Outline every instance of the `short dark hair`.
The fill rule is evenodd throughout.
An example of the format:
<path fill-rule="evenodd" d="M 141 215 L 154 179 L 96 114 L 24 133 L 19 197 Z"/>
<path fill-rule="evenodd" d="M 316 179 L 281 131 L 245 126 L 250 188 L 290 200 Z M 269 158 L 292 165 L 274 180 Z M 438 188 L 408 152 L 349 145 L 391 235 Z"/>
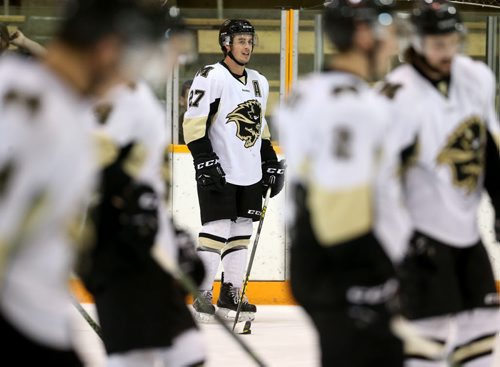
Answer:
<path fill-rule="evenodd" d="M 68 0 L 63 11 L 63 19 L 56 33 L 56 37 L 60 40 L 75 47 L 84 49 L 90 47 L 103 38 L 112 35 L 116 35 L 129 43 L 134 40 L 149 39 L 155 40 L 165 37 L 165 33 L 168 27 L 168 12 L 157 3 L 157 7 L 151 2 L 140 0 Z"/>

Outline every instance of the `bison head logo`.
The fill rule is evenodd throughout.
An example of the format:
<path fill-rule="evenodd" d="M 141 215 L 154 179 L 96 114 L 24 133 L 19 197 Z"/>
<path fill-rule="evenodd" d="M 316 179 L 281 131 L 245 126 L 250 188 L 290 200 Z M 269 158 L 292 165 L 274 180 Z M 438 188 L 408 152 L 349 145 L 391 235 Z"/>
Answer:
<path fill-rule="evenodd" d="M 261 133 L 262 119 L 261 113 L 263 112 L 260 103 L 256 100 L 249 100 L 239 104 L 231 113 L 226 116 L 227 120 L 226 123 L 235 122 L 237 129 L 236 136 L 245 143 L 245 148 L 250 148 L 255 144 Z"/>
<path fill-rule="evenodd" d="M 479 117 L 475 116 L 462 123 L 449 137 L 446 145 L 437 158 L 438 164 L 447 164 L 450 168 L 452 172 L 453 181 L 455 185 L 464 189 L 469 193 L 476 191 L 480 176 L 483 172 L 485 157 L 486 132 L 484 124 Z"/>

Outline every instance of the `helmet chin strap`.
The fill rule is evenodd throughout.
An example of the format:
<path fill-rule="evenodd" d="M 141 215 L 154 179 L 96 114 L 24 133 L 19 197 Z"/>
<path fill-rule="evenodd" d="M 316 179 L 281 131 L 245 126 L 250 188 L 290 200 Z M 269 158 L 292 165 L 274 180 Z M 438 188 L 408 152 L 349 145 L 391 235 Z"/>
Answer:
<path fill-rule="evenodd" d="M 235 58 L 231 51 L 228 51 L 227 55 L 236 63 L 241 66 L 245 66 L 246 64 L 247 63 L 242 63 Z"/>

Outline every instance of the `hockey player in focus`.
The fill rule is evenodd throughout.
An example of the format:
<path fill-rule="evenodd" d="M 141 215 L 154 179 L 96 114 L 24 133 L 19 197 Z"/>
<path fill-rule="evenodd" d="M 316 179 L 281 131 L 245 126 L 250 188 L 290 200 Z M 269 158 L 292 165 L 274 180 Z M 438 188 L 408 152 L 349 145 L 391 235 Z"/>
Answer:
<path fill-rule="evenodd" d="M 412 12 L 411 21 L 413 33 L 411 45 L 404 54 L 406 63 L 389 74 L 382 89 L 393 102 L 397 126 L 393 140 L 399 142 L 399 150 L 404 166 L 403 175 L 405 200 L 416 231 L 401 271 L 402 303 L 403 311 L 421 334 L 442 345 L 442 356 L 430 356 L 420 349 L 407 350 L 406 367 L 439 367 L 453 365 L 468 367 L 492 367 L 492 353 L 495 337 L 499 329 L 498 300 L 491 264 L 479 233 L 477 214 L 482 194 L 487 191 L 495 211 L 496 239 L 500 241 L 500 158 L 498 149 L 500 129 L 495 111 L 495 77 L 486 65 L 460 54 L 465 30 L 456 7 L 448 1 L 428 0 L 419 2 Z M 417 101 L 420 108 L 411 108 Z M 456 336 L 451 340 L 452 328 Z"/>
<path fill-rule="evenodd" d="M 194 242 L 186 232 L 175 227 L 167 212 L 169 159 L 167 150 L 170 140 L 163 108 L 149 85 L 164 81 L 181 55 L 180 45 L 194 44 L 179 18 L 170 16 L 169 9 L 151 5 L 152 16 L 158 21 L 155 41 L 142 47 L 138 45 L 128 57 L 142 65 L 144 74 L 152 80 L 131 79 L 126 70 L 117 68 L 114 75 L 116 84 L 95 106 L 96 124 L 94 131 L 103 151 L 112 154 L 106 154 L 98 203 L 91 211 L 97 230 L 96 246 L 81 256 L 79 272 L 87 288 L 94 298 L 108 359 L 107 367 L 169 366 L 173 367 L 200 366 L 204 364 L 205 354 L 201 335 L 186 304 L 184 291 L 170 273 L 173 269 L 161 260 L 166 258 L 199 283 L 204 275 L 203 265 L 196 254 Z"/>
<path fill-rule="evenodd" d="M 327 4 L 324 13 L 324 26 L 326 35 L 338 51 L 327 65 L 326 71 L 306 77 L 300 81 L 284 107 L 277 111 L 280 135 L 289 166 L 290 214 L 288 221 L 291 234 L 291 283 L 294 296 L 311 318 L 319 334 L 322 366 L 351 367 L 368 367 L 372 366 L 399 367 L 403 365 L 403 342 L 392 332 L 391 321 L 397 312 L 397 298 L 398 284 L 393 263 L 401 260 L 403 251 L 401 247 L 410 237 L 409 219 L 398 200 L 400 185 L 395 176 L 385 183 L 381 191 L 378 185 L 379 164 L 386 159 L 384 134 L 390 127 L 391 118 L 387 103 L 368 84 L 386 71 L 396 51 L 395 23 L 388 2 L 336 0 Z M 378 207 L 379 200 L 398 220 L 389 221 Z M 382 197 L 378 197 L 380 191 L 386 194 Z M 389 223 L 385 229 L 380 226 Z"/>
<path fill-rule="evenodd" d="M 247 250 L 253 230 L 253 221 L 259 220 L 263 197 L 271 186 L 271 197 L 277 195 L 283 187 L 285 166 L 283 161 L 279 161 L 271 144 L 270 132 L 265 116 L 269 87 L 267 79 L 256 71 L 245 67 L 249 62 L 257 40 L 254 28 L 249 21 L 242 19 L 230 19 L 223 23 L 219 32 L 219 44 L 224 55 L 223 61 L 201 68 L 195 76 L 190 91 L 188 105 L 183 124 L 184 138 L 193 156 L 195 169 L 202 226 L 198 241 L 198 252 L 205 266 L 206 275 L 200 289 L 205 302 L 200 299 L 194 301 L 195 314 L 200 321 L 210 321 L 216 311 L 212 303 L 212 292 L 214 277 L 222 260 L 223 274 L 220 296 L 217 302 L 218 312 L 221 317 L 234 320 L 239 300 L 247 258 Z M 244 298 L 240 316 L 241 321 L 253 320 L 257 307 Z"/>
<path fill-rule="evenodd" d="M 74 350 L 70 321 L 72 308 L 69 291 L 69 281 L 77 246 L 74 238 L 76 218 L 92 188 L 97 173 L 91 140 L 86 129 L 92 118 L 91 114 L 87 114 L 89 98 L 105 91 L 112 73 L 120 64 L 127 47 L 140 41 L 145 35 L 142 28 L 131 29 L 122 27 L 124 21 L 132 23 L 137 19 L 148 28 L 148 19 L 141 17 L 141 8 L 132 1 L 93 1 L 81 0 L 68 3 L 65 15 L 42 63 L 13 56 L 5 56 L 0 63 L 0 335 L 4 343 L 3 358 L 19 365 L 31 365 L 35 359 L 41 365 L 66 367 L 83 365 Z"/>

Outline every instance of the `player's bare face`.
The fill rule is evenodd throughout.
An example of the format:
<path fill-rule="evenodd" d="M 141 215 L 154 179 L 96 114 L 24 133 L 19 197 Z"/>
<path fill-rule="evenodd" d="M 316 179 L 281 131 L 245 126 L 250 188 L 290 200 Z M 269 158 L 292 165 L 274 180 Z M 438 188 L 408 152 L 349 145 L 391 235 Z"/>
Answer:
<path fill-rule="evenodd" d="M 455 55 L 459 52 L 462 41 L 461 37 L 457 32 L 440 35 L 429 35 L 424 37 L 422 47 L 423 54 L 428 64 L 436 71 L 445 76 L 449 75 L 451 70 L 452 61 Z"/>
<path fill-rule="evenodd" d="M 383 75 L 388 72 L 391 64 L 392 59 L 397 55 L 397 50 L 398 42 L 396 32 L 396 28 L 394 24 L 382 27 L 378 32 L 384 32 L 379 35 L 379 45 L 377 49 L 376 58 L 376 73 L 378 74 L 373 77 L 379 77 Z"/>
<path fill-rule="evenodd" d="M 235 35 L 232 44 L 231 51 L 236 60 L 243 64 L 249 63 L 253 49 L 254 43 L 254 37 L 251 35 L 240 34 L 242 35 Z"/>

